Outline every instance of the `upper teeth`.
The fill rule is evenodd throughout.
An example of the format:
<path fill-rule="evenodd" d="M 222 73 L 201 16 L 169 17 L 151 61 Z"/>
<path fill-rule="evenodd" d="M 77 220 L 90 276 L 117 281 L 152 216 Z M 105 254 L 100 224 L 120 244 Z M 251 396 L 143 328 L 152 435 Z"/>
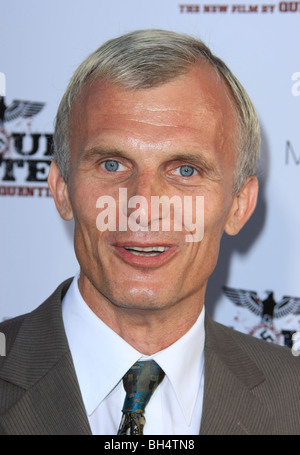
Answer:
<path fill-rule="evenodd" d="M 140 247 L 130 246 L 125 246 L 124 248 L 128 250 L 128 249 L 136 251 L 145 252 L 163 252 L 169 249 L 169 247 L 159 246 Z"/>

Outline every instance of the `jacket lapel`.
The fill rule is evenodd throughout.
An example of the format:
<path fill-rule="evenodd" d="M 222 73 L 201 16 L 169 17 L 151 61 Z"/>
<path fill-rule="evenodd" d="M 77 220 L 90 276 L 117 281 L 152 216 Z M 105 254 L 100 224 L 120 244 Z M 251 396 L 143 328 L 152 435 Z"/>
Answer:
<path fill-rule="evenodd" d="M 205 381 L 203 410 L 200 434 L 230 435 L 247 434 L 272 434 L 273 420 L 267 409 L 255 396 L 254 392 L 257 387 L 265 381 L 263 373 L 242 349 L 226 329 L 214 322 L 207 315 L 206 322 L 205 371 Z"/>
<path fill-rule="evenodd" d="M 8 382 L 15 390 L 14 395 L 20 397 L 0 418 L 0 427 L 8 434 L 91 434 L 67 341 L 64 330 L 61 312 L 61 301 L 70 283 L 69 281 L 62 284 L 46 302 L 30 314 L 25 317 L 19 331 L 17 339 L 13 345 L 0 371 L 0 378 Z"/>

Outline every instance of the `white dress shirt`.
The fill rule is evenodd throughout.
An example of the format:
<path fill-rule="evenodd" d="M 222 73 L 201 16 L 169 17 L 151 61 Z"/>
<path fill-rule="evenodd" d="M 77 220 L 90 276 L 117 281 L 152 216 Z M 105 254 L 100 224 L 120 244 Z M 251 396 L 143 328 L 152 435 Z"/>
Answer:
<path fill-rule="evenodd" d="M 77 274 L 66 294 L 63 301 L 63 320 L 82 396 L 92 433 L 96 435 L 116 435 L 120 424 L 125 393 L 122 378 L 131 366 L 137 361 L 154 359 L 165 372 L 165 377 L 153 394 L 146 408 L 145 414 L 146 422 L 144 429 L 144 435 L 195 435 L 199 434 L 202 411 L 204 376 L 204 309 L 192 328 L 181 338 L 167 348 L 151 356 L 145 356 L 136 350 L 98 318 L 83 300 L 78 287 L 78 280 L 79 274 Z"/>

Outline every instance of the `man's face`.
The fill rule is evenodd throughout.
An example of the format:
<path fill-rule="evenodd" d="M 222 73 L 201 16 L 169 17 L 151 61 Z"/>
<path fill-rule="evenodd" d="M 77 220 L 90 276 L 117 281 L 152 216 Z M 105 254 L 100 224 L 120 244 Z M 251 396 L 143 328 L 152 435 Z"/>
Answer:
<path fill-rule="evenodd" d="M 206 284 L 214 268 L 218 257 L 220 239 L 232 214 L 234 201 L 233 192 L 236 151 L 237 127 L 235 115 L 230 98 L 224 84 L 209 65 L 204 64 L 201 68 L 194 68 L 189 73 L 159 87 L 134 91 L 97 80 L 84 88 L 73 105 L 70 118 L 70 142 L 71 158 L 69 178 L 67 188 L 69 211 L 75 220 L 75 250 L 81 269 L 80 288 L 84 296 L 93 296 L 123 308 L 148 309 L 159 309 L 181 304 L 189 311 L 188 303 L 202 307 Z M 182 230 L 156 231 L 150 229 L 151 214 L 151 196 L 179 197 L 183 201 L 185 196 L 192 196 L 194 212 L 196 196 L 204 196 L 204 235 L 201 241 L 187 242 L 188 227 L 182 225 Z M 128 200 L 134 196 L 142 196 L 147 200 L 149 209 L 143 222 L 149 226 L 148 230 L 131 231 L 107 230 L 101 233 L 95 223 L 101 210 L 95 206 L 98 198 L 105 195 L 113 198 L 116 202 L 118 228 L 119 188 L 126 188 Z M 162 252 L 154 251 L 143 251 L 147 247 L 161 247 Z M 129 217 L 133 210 L 121 208 L 122 213 Z"/>

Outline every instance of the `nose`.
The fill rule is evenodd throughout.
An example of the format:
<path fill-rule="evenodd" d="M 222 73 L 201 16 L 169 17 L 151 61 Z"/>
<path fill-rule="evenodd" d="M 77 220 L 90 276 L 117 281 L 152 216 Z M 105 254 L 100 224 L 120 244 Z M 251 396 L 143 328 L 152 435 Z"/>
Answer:
<path fill-rule="evenodd" d="M 166 189 L 162 177 L 157 174 L 147 171 L 149 172 L 139 172 L 127 186 L 127 201 L 123 198 L 121 210 L 123 216 L 127 218 L 129 228 L 133 230 L 149 230 L 151 225 L 151 230 L 159 230 L 159 223 L 162 217 L 165 216 L 152 202 L 166 194 Z"/>

